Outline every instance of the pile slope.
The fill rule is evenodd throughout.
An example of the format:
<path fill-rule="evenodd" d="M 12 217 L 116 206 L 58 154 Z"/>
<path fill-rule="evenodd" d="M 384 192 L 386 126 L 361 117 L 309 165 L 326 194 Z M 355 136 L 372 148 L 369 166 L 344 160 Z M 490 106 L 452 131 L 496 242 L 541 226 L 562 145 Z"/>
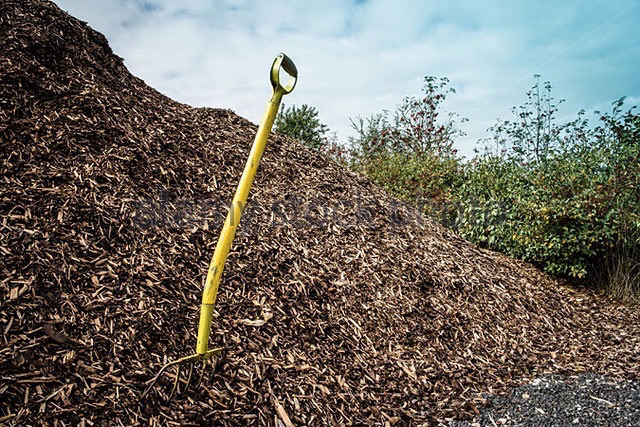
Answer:
<path fill-rule="evenodd" d="M 596 296 L 564 287 L 529 265 L 475 247 L 393 199 L 365 179 L 286 138 L 272 135 L 225 272 L 211 338 L 226 349 L 214 375 L 206 375 L 203 387 L 167 404 L 160 394 L 138 401 L 144 386 L 164 361 L 193 351 L 202 281 L 222 222 L 257 127 L 227 110 L 194 108 L 168 99 L 131 75 L 101 35 L 44 0 L 6 0 L 0 3 L 0 266 L 2 348 L 0 352 L 0 419 L 2 423 L 53 425 L 56 419 L 67 424 L 140 425 L 158 424 L 279 425 L 287 418 L 295 425 L 430 425 L 443 418 L 470 415 L 481 400 L 479 392 L 499 392 L 532 373 L 589 371 L 636 379 L 640 370 L 639 312 L 607 303 Z"/>

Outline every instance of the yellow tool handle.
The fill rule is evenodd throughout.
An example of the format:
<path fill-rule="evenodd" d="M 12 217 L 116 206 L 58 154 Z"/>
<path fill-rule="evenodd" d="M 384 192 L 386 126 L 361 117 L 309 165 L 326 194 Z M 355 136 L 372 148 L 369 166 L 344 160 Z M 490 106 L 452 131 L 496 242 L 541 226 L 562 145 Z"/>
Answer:
<path fill-rule="evenodd" d="M 270 78 L 273 88 L 273 94 L 268 104 L 255 138 L 246 164 L 217 243 L 208 271 L 203 293 L 196 350 L 197 355 L 207 353 L 210 328 L 220 280 L 233 239 L 243 211 L 245 207 L 250 189 L 253 182 L 273 124 L 278 112 L 282 96 L 291 92 L 296 85 L 298 74 L 296 67 L 292 60 L 281 52 L 275 59 L 271 67 Z M 290 76 L 288 83 L 284 87 L 280 83 L 280 72 L 283 68 Z"/>

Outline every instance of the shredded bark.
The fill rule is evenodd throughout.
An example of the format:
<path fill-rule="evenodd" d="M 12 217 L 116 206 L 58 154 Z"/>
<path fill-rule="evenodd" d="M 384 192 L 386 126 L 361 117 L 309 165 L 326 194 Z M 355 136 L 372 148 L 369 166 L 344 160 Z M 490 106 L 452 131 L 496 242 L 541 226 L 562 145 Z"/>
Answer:
<path fill-rule="evenodd" d="M 164 362 L 194 352 L 199 303 L 208 264 L 257 127 L 229 110 L 190 107 L 165 97 L 128 72 L 121 58 L 114 55 L 103 36 L 44 0 L 7 0 L 0 2 L 0 332 L 0 422 L 6 424 L 63 425 L 432 425 L 446 418 L 465 418 L 475 413 L 484 393 L 500 393 L 534 373 L 592 372 L 636 380 L 640 371 L 640 320 L 638 310 L 614 304 L 594 294 L 567 287 L 525 263 L 473 246 L 324 156 L 282 136 L 272 134 L 224 273 L 212 331 L 212 345 L 224 345 L 224 354 L 201 387 L 166 403 L 171 378 L 163 378 L 157 392 L 140 402 L 142 390 Z M 268 100 L 268 82 L 264 94 L 256 94 L 256 103 Z"/>

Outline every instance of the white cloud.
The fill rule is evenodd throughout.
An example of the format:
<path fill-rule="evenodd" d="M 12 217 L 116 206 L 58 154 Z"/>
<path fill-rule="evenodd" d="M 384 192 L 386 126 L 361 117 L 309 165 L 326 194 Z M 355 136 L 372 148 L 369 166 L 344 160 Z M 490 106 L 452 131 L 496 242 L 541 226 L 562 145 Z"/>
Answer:
<path fill-rule="evenodd" d="M 568 98 L 562 114 L 572 115 L 579 109 L 604 108 L 621 95 L 640 97 L 640 78 L 635 75 L 640 58 L 640 34 L 635 30 L 640 11 L 631 1 L 555 2 L 444 2 L 397 0 L 342 1 L 302 2 L 280 0 L 264 1 L 153 0 L 143 1 L 107 0 L 55 0 L 57 4 L 105 34 L 117 54 L 123 57 L 131 72 L 168 96 L 193 105 L 229 108 L 257 123 L 269 96 L 268 69 L 275 55 L 282 50 L 294 59 L 301 73 L 297 89 L 283 100 L 288 104 L 308 104 L 318 108 L 322 120 L 344 140 L 350 132 L 348 118 L 393 108 L 405 95 L 419 94 L 424 75 L 447 76 L 458 90 L 445 107 L 471 119 L 463 126 L 469 135 L 459 143 L 462 153 L 469 155 L 473 144 L 498 117 L 508 118 L 511 106 L 521 104 L 536 72 L 554 84 L 556 97 Z"/>

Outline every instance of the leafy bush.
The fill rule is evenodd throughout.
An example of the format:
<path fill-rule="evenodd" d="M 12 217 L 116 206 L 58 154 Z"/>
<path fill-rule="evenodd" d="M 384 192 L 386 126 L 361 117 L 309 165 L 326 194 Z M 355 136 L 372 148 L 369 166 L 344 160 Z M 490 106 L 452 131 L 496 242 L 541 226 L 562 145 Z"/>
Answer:
<path fill-rule="evenodd" d="M 500 151 L 479 156 L 465 168 L 465 177 L 456 194 L 461 208 L 455 228 L 462 236 L 479 244 L 537 264 L 549 273 L 578 278 L 589 278 L 620 297 L 627 297 L 640 290 L 640 216 L 640 118 L 631 111 L 621 116 L 622 99 L 614 104 L 614 113 L 601 116 L 601 126 L 591 131 L 582 117 L 563 125 L 552 124 L 559 143 L 539 150 L 537 145 L 523 143 L 520 125 L 517 133 L 506 133 L 515 140 L 510 146 L 508 138 L 502 140 Z"/>
<path fill-rule="evenodd" d="M 547 271 L 554 274 L 567 275 L 580 278 L 585 276 L 589 261 L 597 252 L 597 244 L 603 240 L 602 218 L 598 214 L 603 174 L 589 173 L 593 163 L 565 155 L 557 155 L 550 158 L 542 165 L 535 167 L 525 167 L 516 163 L 495 158 L 479 159 L 476 165 L 469 169 L 465 181 L 458 194 L 461 204 L 464 208 L 456 230 L 466 238 L 479 244 L 540 265 Z"/>
<path fill-rule="evenodd" d="M 388 110 L 365 119 L 359 117 L 351 120 L 352 126 L 357 133 L 356 137 L 350 139 L 353 154 L 358 162 L 366 162 L 368 156 L 386 153 L 395 153 L 421 156 L 425 154 L 435 155 L 440 158 L 446 158 L 455 156 L 457 150 L 452 147 L 456 138 L 465 134 L 458 127 L 458 121 L 463 122 L 467 120 L 454 113 L 450 113 L 444 118 L 441 110 L 442 104 L 450 93 L 455 93 L 455 89 L 448 87 L 450 81 L 445 78 L 439 78 L 428 76 L 424 78 L 423 93 L 421 97 L 405 97 L 392 114 Z"/>
<path fill-rule="evenodd" d="M 379 185 L 399 198 L 419 204 L 427 214 L 443 222 L 450 222 L 455 216 L 451 202 L 455 189 L 460 183 L 460 171 L 461 161 L 455 156 L 456 150 L 452 147 L 456 137 L 464 134 L 457 127 L 459 117 L 455 114 L 443 115 L 441 111 L 442 104 L 450 93 L 455 93 L 454 89 L 448 87 L 449 79 L 427 76 L 424 80 L 423 92 L 421 97 L 405 97 L 392 114 L 388 111 L 365 118 L 359 117 L 351 120 L 352 126 L 357 131 L 357 136 L 350 139 L 351 147 L 351 166 L 356 170 L 370 177 Z"/>
<path fill-rule="evenodd" d="M 598 136 L 599 148 L 604 158 L 608 176 L 607 185 L 602 189 L 607 195 L 606 215 L 609 249 L 600 257 L 595 260 L 592 270 L 596 283 L 615 296 L 627 298 L 631 295 L 640 296 L 640 116 L 631 110 L 620 116 L 623 103 L 623 98 L 614 104 L 614 112 L 610 115 L 606 114 L 601 117 L 603 125 L 596 130 Z"/>
<path fill-rule="evenodd" d="M 413 202 L 422 207 L 424 213 L 445 223 L 450 222 L 455 218 L 452 201 L 454 197 L 454 191 L 461 184 L 460 160 L 454 157 L 444 158 L 429 152 L 419 154 L 391 153 L 381 153 L 369 156 L 366 161 L 357 163 L 353 165 L 356 170 L 370 177 L 379 185 L 395 196 L 407 201 Z"/>
<path fill-rule="evenodd" d="M 317 109 L 304 104 L 299 108 L 294 105 L 290 107 L 286 107 L 283 103 L 280 112 L 277 116 L 274 125 L 277 132 L 287 135 L 300 141 L 310 147 L 320 150 L 325 148 L 333 142 L 328 135 L 329 131 L 328 126 L 320 122 Z"/>

